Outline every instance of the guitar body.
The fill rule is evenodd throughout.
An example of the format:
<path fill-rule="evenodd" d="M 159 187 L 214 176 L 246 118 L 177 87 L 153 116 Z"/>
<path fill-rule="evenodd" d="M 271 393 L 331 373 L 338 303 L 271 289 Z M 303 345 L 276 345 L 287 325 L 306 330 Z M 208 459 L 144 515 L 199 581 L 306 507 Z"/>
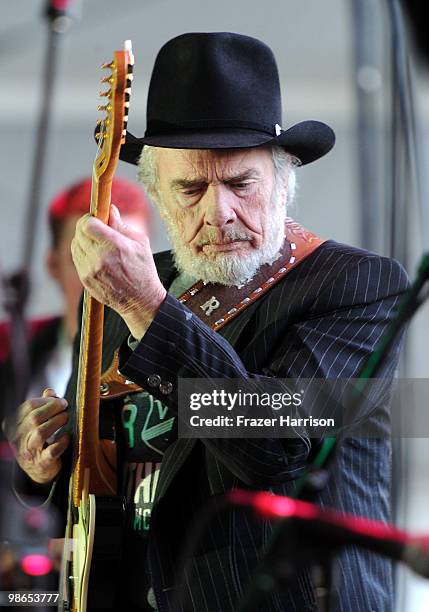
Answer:
<path fill-rule="evenodd" d="M 75 612 L 85 612 L 92 609 L 116 609 L 118 604 L 120 568 L 125 515 L 125 500 L 117 495 L 117 455 L 115 442 L 99 439 L 99 414 L 104 307 L 84 290 L 79 359 L 76 393 L 76 426 L 72 440 L 73 465 L 69 489 L 68 511 L 60 581 L 60 600 L 59 609 Z M 93 168 L 90 213 L 106 224 L 109 218 L 111 186 L 121 147 L 125 140 L 133 62 L 130 41 L 126 41 L 125 51 L 115 51 L 113 62 L 102 67 L 111 70 L 111 76 L 103 77 L 102 82 L 109 84 L 109 90 L 101 93 L 107 98 L 107 104 L 98 108 L 107 112 L 107 117 L 99 122 L 98 142 L 99 146 Z"/>
<path fill-rule="evenodd" d="M 66 585 L 69 590 L 67 594 L 63 593 L 61 610 L 65 611 L 102 609 L 115 609 L 120 596 L 118 579 L 122 557 L 122 547 L 125 510 L 125 499 L 118 496 L 114 497 L 100 497 L 90 494 L 67 526 L 68 538 L 70 552 L 64 568 L 64 573 L 67 578 Z M 77 603 L 77 607 L 70 607 L 69 601 Z"/>

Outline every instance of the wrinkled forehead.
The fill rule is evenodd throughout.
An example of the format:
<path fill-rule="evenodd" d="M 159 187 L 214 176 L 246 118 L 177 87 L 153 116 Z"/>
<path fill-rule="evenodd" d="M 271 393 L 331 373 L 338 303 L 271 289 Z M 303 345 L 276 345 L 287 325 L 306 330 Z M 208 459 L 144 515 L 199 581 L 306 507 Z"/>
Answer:
<path fill-rule="evenodd" d="M 165 149 L 159 148 L 157 152 L 158 170 L 160 178 L 167 179 L 181 177 L 188 179 L 204 179 L 209 180 L 215 176 L 220 177 L 232 176 L 254 170 L 258 175 L 270 174 L 273 168 L 272 157 L 270 148 L 262 148 L 239 149 Z"/>

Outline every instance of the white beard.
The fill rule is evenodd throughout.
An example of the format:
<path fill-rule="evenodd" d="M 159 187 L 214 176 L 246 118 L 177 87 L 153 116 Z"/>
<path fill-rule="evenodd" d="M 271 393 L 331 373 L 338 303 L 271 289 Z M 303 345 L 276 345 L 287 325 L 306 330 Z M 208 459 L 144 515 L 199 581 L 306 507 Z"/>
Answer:
<path fill-rule="evenodd" d="M 272 264 L 279 256 L 285 235 L 286 205 L 279 193 L 274 187 L 270 205 L 264 243 L 258 249 L 254 249 L 244 254 L 238 254 L 231 252 L 215 253 L 208 256 L 202 251 L 196 256 L 190 246 L 184 243 L 181 233 L 175 222 L 163 205 L 159 202 L 160 211 L 167 228 L 168 235 L 172 246 L 175 264 L 180 273 L 184 273 L 196 279 L 228 286 L 239 286 L 249 281 L 263 264 Z M 224 234 L 224 240 L 251 239 L 245 232 L 233 230 Z M 205 232 L 205 240 L 210 241 L 210 232 Z M 217 237 L 213 236 L 213 241 Z"/>

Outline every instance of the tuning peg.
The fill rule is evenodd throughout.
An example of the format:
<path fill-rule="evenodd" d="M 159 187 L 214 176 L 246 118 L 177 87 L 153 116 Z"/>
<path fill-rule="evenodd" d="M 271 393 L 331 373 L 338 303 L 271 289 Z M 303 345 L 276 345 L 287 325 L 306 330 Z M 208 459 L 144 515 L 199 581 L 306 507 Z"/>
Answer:
<path fill-rule="evenodd" d="M 99 81 L 102 83 L 108 83 L 112 84 L 113 82 L 113 77 L 111 76 L 105 76 Z"/>
<path fill-rule="evenodd" d="M 98 105 L 97 109 L 100 111 L 110 111 L 112 108 L 110 104 L 105 104 L 107 105 Z"/>
<path fill-rule="evenodd" d="M 101 65 L 101 69 L 113 69 L 114 65 L 114 63 L 113 61 L 109 63 L 104 63 Z"/>
<path fill-rule="evenodd" d="M 108 90 L 104 91 L 100 91 L 99 94 L 100 97 L 106 97 L 110 95 L 111 91 L 109 88 Z"/>

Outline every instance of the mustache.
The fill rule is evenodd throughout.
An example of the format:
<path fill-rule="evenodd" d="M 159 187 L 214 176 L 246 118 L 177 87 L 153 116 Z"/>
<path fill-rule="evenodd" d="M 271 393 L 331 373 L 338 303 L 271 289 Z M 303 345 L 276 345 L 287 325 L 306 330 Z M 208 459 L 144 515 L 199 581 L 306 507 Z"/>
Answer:
<path fill-rule="evenodd" d="M 205 229 L 194 243 L 196 246 L 204 246 L 212 244 L 220 244 L 218 243 L 226 244 L 237 241 L 251 241 L 252 237 L 250 234 L 244 231 L 236 229 L 229 229 L 224 231 L 220 234 L 218 230 Z"/>

